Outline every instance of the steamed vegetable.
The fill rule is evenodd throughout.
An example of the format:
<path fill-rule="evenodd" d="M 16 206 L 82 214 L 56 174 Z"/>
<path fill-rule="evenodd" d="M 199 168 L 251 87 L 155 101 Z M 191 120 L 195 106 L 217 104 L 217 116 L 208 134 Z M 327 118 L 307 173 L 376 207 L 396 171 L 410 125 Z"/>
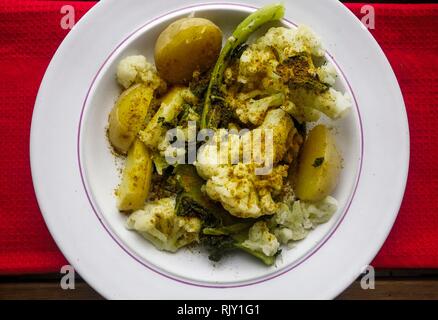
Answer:
<path fill-rule="evenodd" d="M 207 228 L 203 229 L 203 235 L 201 238 L 202 243 L 207 249 L 209 253 L 209 259 L 213 261 L 218 261 L 226 254 L 230 251 L 238 249 L 243 251 L 253 256 L 269 266 L 273 265 L 279 252 L 279 244 L 275 236 L 271 234 L 264 221 L 258 221 L 251 228 L 247 227 L 246 228 L 241 224 L 228 227 L 228 229 L 220 228 Z M 244 230 L 236 231 L 241 228 Z M 223 231 L 227 229 L 227 233 Z"/>
<path fill-rule="evenodd" d="M 177 180 L 183 190 L 178 195 L 176 201 L 175 209 L 177 216 L 200 216 L 207 226 L 203 230 L 203 242 L 207 247 L 210 253 L 210 259 L 217 262 L 228 251 L 234 249 L 240 249 L 256 257 L 268 265 L 272 265 L 275 261 L 275 255 L 279 249 L 274 235 L 270 234 L 264 222 L 254 224 L 254 219 L 238 219 L 233 217 L 220 206 L 212 201 L 202 192 L 201 188 L 204 182 L 197 174 L 195 168 L 190 165 L 178 165 L 175 169 Z"/>
<path fill-rule="evenodd" d="M 236 142 L 237 135 L 228 135 L 226 130 L 222 129 L 217 130 L 209 143 L 205 144 L 198 150 L 196 166 L 197 172 L 206 180 L 205 191 L 210 198 L 221 203 L 223 207 L 235 217 L 244 218 L 257 218 L 261 216 L 274 214 L 277 208 L 275 197 L 283 187 L 284 179 L 287 175 L 288 165 L 278 164 L 284 157 L 287 151 L 289 133 L 294 129 L 293 123 L 288 114 L 279 109 L 269 111 L 261 126 L 246 133 L 240 142 Z M 236 164 L 218 161 L 217 155 L 223 150 L 228 151 L 225 159 L 231 159 L 240 153 L 239 145 L 255 137 L 263 132 L 272 132 L 273 147 L 258 151 L 258 155 L 268 169 L 264 174 L 257 174 L 256 169 L 260 169 L 261 165 L 257 166 L 255 158 L 249 163 L 240 162 Z M 219 149 L 218 142 L 222 142 Z"/>
<path fill-rule="evenodd" d="M 137 134 L 144 124 L 144 121 L 153 96 L 153 89 L 142 84 L 137 84 L 124 91 L 118 99 L 110 114 L 109 119 L 108 137 L 110 142 L 116 151 L 126 155 Z"/>
<path fill-rule="evenodd" d="M 175 198 L 164 198 L 159 200 L 147 203 L 144 209 L 135 212 L 131 214 L 127 221 L 127 227 L 138 232 L 160 250 L 175 252 L 180 248 L 193 242 L 199 242 L 199 234 L 201 227 L 201 221 L 195 217 L 180 217 L 175 214 Z"/>
<path fill-rule="evenodd" d="M 120 61 L 117 67 L 117 79 L 120 85 L 126 89 L 127 89 L 132 85 L 136 83 L 141 83 L 151 88 L 160 92 L 165 91 L 167 86 L 165 82 L 157 75 L 157 71 L 153 65 L 147 61 L 146 57 L 142 55 L 135 55 L 131 56 L 128 56 Z"/>
<path fill-rule="evenodd" d="M 121 183 L 117 190 L 117 206 L 119 210 L 124 211 L 136 210 L 142 208 L 148 195 L 150 189 L 152 170 L 152 164 L 151 155 L 149 151 L 141 141 L 137 139 L 133 144 L 128 153 Z"/>
<path fill-rule="evenodd" d="M 250 123 L 257 126 L 262 124 L 268 110 L 273 107 L 279 107 L 284 103 L 285 99 L 284 95 L 281 93 L 275 93 L 275 94 L 258 99 L 250 99 L 244 102 L 244 106 L 236 110 L 236 114 L 243 123 Z"/>
<path fill-rule="evenodd" d="M 165 135 L 169 128 L 168 125 L 173 123 L 173 122 L 184 107 L 184 93 L 188 91 L 188 89 L 183 87 L 175 87 L 169 91 L 163 99 L 159 108 L 144 130 L 140 131 L 139 136 L 142 141 L 152 150 L 157 149 L 158 145 Z"/>
<path fill-rule="evenodd" d="M 318 201 L 323 199 L 333 191 L 337 184 L 341 166 L 341 158 L 335 144 L 334 138 L 328 128 L 323 125 L 318 125 L 310 131 L 306 140 L 303 145 L 299 160 L 295 190 L 296 195 L 300 200 L 309 201 Z"/>
<path fill-rule="evenodd" d="M 192 78 L 193 72 L 198 71 L 202 73 L 210 69 L 214 64 L 220 52 L 222 41 L 222 32 L 214 23 L 206 19 L 200 18 L 184 18 L 171 23 L 160 35 L 155 46 L 155 60 L 158 71 L 161 77 L 172 84 L 180 84 L 189 82 Z"/>
<path fill-rule="evenodd" d="M 266 256 L 271 257 L 276 255 L 280 245 L 275 235 L 271 233 L 266 222 L 264 221 L 257 221 L 249 230 L 248 235 L 248 239 L 241 243 L 241 247 L 252 251 L 257 252 Z"/>
<path fill-rule="evenodd" d="M 310 29 L 303 24 L 295 28 L 275 27 L 271 28 L 261 37 L 244 49 L 239 59 L 234 59 L 224 72 L 225 92 L 225 105 L 233 110 L 240 121 L 246 124 L 256 124 L 262 120 L 268 108 L 279 106 L 300 122 L 319 120 L 322 112 L 333 120 L 342 117 L 351 107 L 351 100 L 348 93 L 343 93 L 333 88 L 335 84 L 337 75 L 336 70 L 332 64 L 326 61 L 321 66 L 321 61 L 325 60 L 324 56 L 325 52 L 320 38 Z M 260 103 L 266 101 L 276 101 L 275 96 L 279 97 L 283 95 L 283 101 L 268 104 Z"/>
<path fill-rule="evenodd" d="M 216 62 L 216 64 L 212 72 L 210 81 L 205 98 L 204 106 L 201 121 L 201 128 L 206 128 L 212 126 L 210 120 L 216 116 L 213 114 L 223 112 L 217 109 L 220 105 L 222 100 L 221 96 L 220 87 L 222 83 L 223 74 L 229 62 L 229 60 L 235 51 L 240 49 L 242 44 L 247 41 L 251 34 L 263 25 L 269 22 L 279 20 L 283 18 L 285 9 L 282 4 L 275 4 L 266 6 L 258 10 L 250 15 L 241 23 L 237 27 L 230 38 L 226 42 Z"/>
<path fill-rule="evenodd" d="M 201 189 L 205 182 L 197 173 L 195 167 L 191 165 L 178 165 L 175 169 L 176 178 L 182 190 L 177 196 L 176 203 L 176 214 L 183 216 L 190 215 L 203 217 L 204 220 L 208 220 L 212 223 L 218 223 L 226 225 L 234 223 L 238 220 L 233 217 L 218 204 L 211 200 L 207 195 L 203 193 Z"/>
<path fill-rule="evenodd" d="M 328 196 L 319 202 L 307 202 L 299 200 L 293 202 L 289 204 L 282 204 L 281 208 L 272 219 L 272 223 L 276 224 L 274 233 L 278 240 L 283 244 L 287 244 L 291 241 L 298 241 L 304 239 L 312 229 L 313 229 L 318 225 L 327 222 L 337 210 L 338 206 L 337 200 L 332 197 Z"/>

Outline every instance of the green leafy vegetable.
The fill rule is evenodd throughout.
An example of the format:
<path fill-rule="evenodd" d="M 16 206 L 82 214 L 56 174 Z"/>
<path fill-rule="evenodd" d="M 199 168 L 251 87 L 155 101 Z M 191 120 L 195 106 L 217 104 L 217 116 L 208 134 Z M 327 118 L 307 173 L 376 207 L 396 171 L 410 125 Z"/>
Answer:
<path fill-rule="evenodd" d="M 229 235 L 238 233 L 244 230 L 248 230 L 253 223 L 254 222 L 241 222 L 243 223 L 238 223 L 226 226 L 216 227 L 212 227 L 204 228 L 203 230 L 203 234 L 208 235 L 216 236 L 225 235 Z"/>
<path fill-rule="evenodd" d="M 218 111 L 216 112 L 218 97 L 221 97 L 220 87 L 222 83 L 224 71 L 232 57 L 238 55 L 242 48 L 241 46 L 246 42 L 251 34 L 263 25 L 269 22 L 279 20 L 284 17 L 285 7 L 281 4 L 275 4 L 263 7 L 247 17 L 242 23 L 240 23 L 226 43 L 223 48 L 212 72 L 208 88 L 206 93 L 201 121 L 201 128 L 206 128 L 211 126 L 210 117 L 215 116 L 217 117 Z"/>
<path fill-rule="evenodd" d="M 209 253 L 208 258 L 213 261 L 218 261 L 225 255 L 229 252 L 233 250 L 241 250 L 253 256 L 261 261 L 268 266 L 272 266 L 275 262 L 275 260 L 279 252 L 273 256 L 267 256 L 261 252 L 250 249 L 243 244 L 248 238 L 248 229 L 243 230 L 243 231 L 229 235 L 201 235 L 201 240 L 202 244 L 206 247 Z"/>
<path fill-rule="evenodd" d="M 275 261 L 275 257 L 269 257 L 257 251 L 250 249 L 242 244 L 248 239 L 248 231 L 253 224 L 254 220 L 243 220 L 232 216 L 219 205 L 211 200 L 202 192 L 202 188 L 204 181 L 197 173 L 195 167 L 191 165 L 185 165 L 179 164 L 174 170 L 177 181 L 181 188 L 176 200 L 176 212 L 177 216 L 199 216 L 203 221 L 204 227 L 201 237 L 202 244 L 206 247 L 209 252 L 209 258 L 214 261 L 218 261 L 227 252 L 234 249 L 240 249 L 254 256 L 267 265 L 272 265 Z"/>
<path fill-rule="evenodd" d="M 201 243 L 208 251 L 209 255 L 209 259 L 216 262 L 220 261 L 223 257 L 228 252 L 236 249 L 234 239 L 228 236 L 201 236 L 200 239 Z"/>
<path fill-rule="evenodd" d="M 236 222 L 236 218 L 232 217 L 229 213 L 218 204 L 213 201 L 204 194 L 201 189 L 205 181 L 198 175 L 194 166 L 181 164 L 177 166 L 174 171 L 176 176 L 177 181 L 181 187 L 182 191 L 178 193 L 176 201 L 176 214 L 181 216 L 194 215 L 201 217 L 205 221 L 209 222 L 209 224 L 215 220 L 219 223 L 225 225 L 233 224 Z"/>

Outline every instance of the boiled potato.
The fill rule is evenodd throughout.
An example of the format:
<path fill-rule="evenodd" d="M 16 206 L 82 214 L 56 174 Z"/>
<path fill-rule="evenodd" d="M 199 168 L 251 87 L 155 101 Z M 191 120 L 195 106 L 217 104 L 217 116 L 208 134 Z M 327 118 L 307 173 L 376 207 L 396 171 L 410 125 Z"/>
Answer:
<path fill-rule="evenodd" d="M 303 145 L 299 159 L 298 168 L 296 179 L 295 192 L 298 198 L 305 201 L 318 201 L 323 199 L 331 193 L 336 186 L 341 167 L 341 158 L 335 144 L 334 138 L 326 126 L 322 125 L 318 125 L 310 131 L 306 140 Z"/>
<path fill-rule="evenodd" d="M 110 142 L 116 151 L 126 155 L 137 134 L 144 124 L 144 120 L 147 114 L 149 106 L 153 97 L 153 89 L 149 88 L 142 84 L 137 84 L 124 91 L 118 99 L 110 114 L 109 119 L 108 137 Z"/>
<path fill-rule="evenodd" d="M 189 89 L 182 87 L 176 86 L 165 95 L 158 110 L 149 122 L 144 130 L 140 131 L 139 136 L 142 141 L 149 147 L 152 149 L 156 149 L 158 145 L 161 141 L 169 128 L 165 124 L 174 122 L 173 121 L 183 109 L 184 100 L 183 96 L 185 91 L 189 95 Z"/>
<path fill-rule="evenodd" d="M 222 32 L 214 23 L 206 19 L 200 18 L 183 18 L 172 23 L 161 33 L 157 40 L 155 47 L 155 63 L 159 74 L 163 79 L 172 84 L 181 84 L 190 81 L 195 70 L 203 72 L 211 68 L 215 63 L 220 53 L 222 42 Z"/>
<path fill-rule="evenodd" d="M 143 208 L 150 189 L 152 170 L 153 169 L 152 164 L 151 153 L 147 148 L 140 140 L 136 139 L 129 150 L 126 161 L 125 167 L 123 171 L 122 180 L 120 185 L 117 190 L 117 206 L 120 211 L 129 211 Z"/>

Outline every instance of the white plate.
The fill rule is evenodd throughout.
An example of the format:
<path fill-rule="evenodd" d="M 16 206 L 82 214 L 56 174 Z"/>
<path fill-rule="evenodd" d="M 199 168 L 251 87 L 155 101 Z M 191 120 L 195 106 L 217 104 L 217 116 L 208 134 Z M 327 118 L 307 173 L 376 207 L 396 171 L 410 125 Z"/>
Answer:
<path fill-rule="evenodd" d="M 337 88 L 350 92 L 354 100 L 354 108 L 348 117 L 335 123 L 338 143 L 343 153 L 345 166 L 335 196 L 340 201 L 340 209 L 328 223 L 319 227 L 293 249 L 285 250 L 275 267 L 267 268 L 242 254 L 230 256 L 214 266 L 203 253 L 186 250 L 173 254 L 158 251 L 136 234 L 124 228 L 124 217 L 116 211 L 113 191 L 118 182 L 117 168 L 104 135 L 108 114 L 120 90 L 115 80 L 115 67 L 120 58 L 130 54 L 143 53 L 152 59 L 153 44 L 159 32 L 173 20 L 191 13 L 211 19 L 219 25 L 226 35 L 251 11 L 267 3 L 263 1 L 242 1 L 238 4 L 227 3 L 186 1 L 145 2 L 141 0 L 122 1 L 106 0 L 99 3 L 80 20 L 61 45 L 48 68 L 37 97 L 32 123 L 30 152 L 33 180 L 39 204 L 50 231 L 65 256 L 87 282 L 107 298 L 184 299 L 266 299 L 333 298 L 351 283 L 371 260 L 384 242 L 396 217 L 404 191 L 409 161 L 409 132 L 403 100 L 395 77 L 384 55 L 371 35 L 343 5 L 335 1 L 295 1 L 286 3 L 286 25 L 305 23 L 322 37 L 329 59 L 337 66 L 339 78 Z"/>

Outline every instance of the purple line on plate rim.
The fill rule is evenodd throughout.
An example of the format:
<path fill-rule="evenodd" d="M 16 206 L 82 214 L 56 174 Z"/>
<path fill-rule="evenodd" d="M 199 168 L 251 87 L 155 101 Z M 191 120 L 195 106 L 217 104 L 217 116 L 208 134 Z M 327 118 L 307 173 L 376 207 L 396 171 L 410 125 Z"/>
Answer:
<path fill-rule="evenodd" d="M 102 214 L 96 208 L 87 189 L 81 161 L 80 144 L 82 122 L 85 108 L 90 94 L 96 80 L 102 70 L 106 64 L 118 49 L 128 40 L 138 32 L 150 24 L 166 16 L 182 11 L 193 8 L 205 7 L 223 5 L 241 7 L 245 7 L 254 10 L 258 8 L 246 4 L 230 3 L 202 3 L 177 9 L 159 16 L 150 20 L 130 34 L 122 41 L 115 48 L 104 61 L 93 78 L 84 100 L 81 111 L 77 134 L 77 158 L 81 180 L 86 196 L 95 215 L 103 227 L 110 236 L 130 257 L 150 270 L 164 277 L 178 282 L 183 284 L 207 288 L 238 288 L 258 284 L 278 277 L 301 265 L 316 253 L 332 236 L 338 228 L 344 219 L 351 205 L 357 190 L 362 170 L 364 142 L 362 120 L 356 97 L 349 82 L 344 73 L 332 55 L 327 50 L 326 53 L 341 73 L 353 98 L 358 115 L 360 131 L 360 158 L 359 169 L 352 193 L 345 209 L 337 223 L 323 239 L 308 253 L 293 263 L 288 267 L 273 274 L 251 281 L 245 283 L 224 285 L 220 285 L 196 283 L 191 281 L 167 274 L 151 266 L 145 261 L 127 248 L 110 229 L 103 220 Z M 296 27 L 298 25 L 284 18 L 285 22 Z"/>

